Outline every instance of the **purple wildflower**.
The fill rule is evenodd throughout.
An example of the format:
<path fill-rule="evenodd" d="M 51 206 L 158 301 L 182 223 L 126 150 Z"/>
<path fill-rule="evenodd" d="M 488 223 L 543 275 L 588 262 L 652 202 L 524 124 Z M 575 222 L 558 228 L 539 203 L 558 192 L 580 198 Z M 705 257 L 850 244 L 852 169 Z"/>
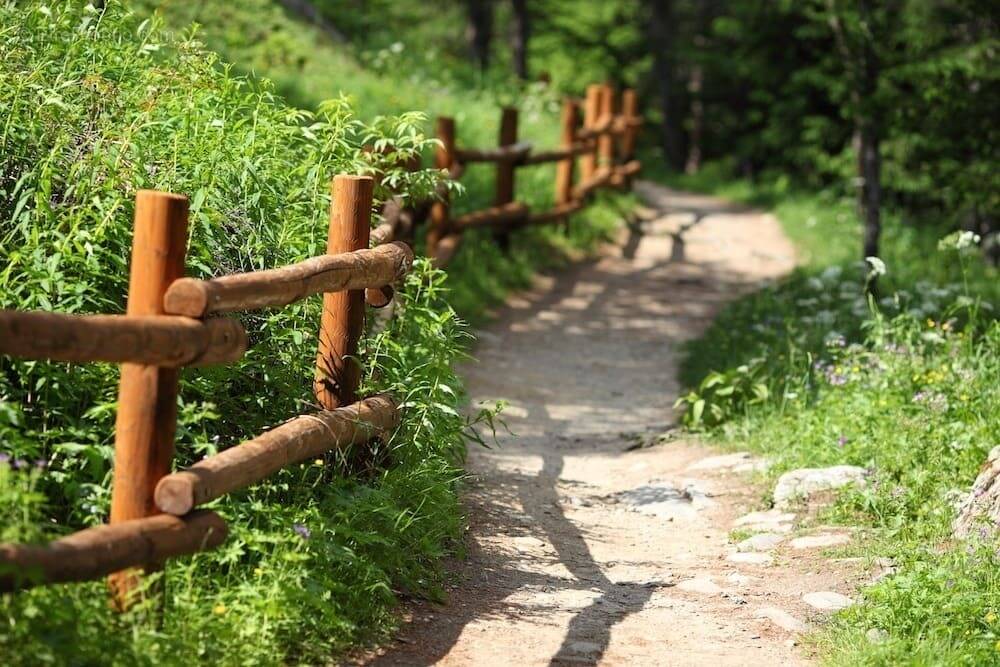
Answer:
<path fill-rule="evenodd" d="M 13 469 L 22 469 L 28 467 L 28 462 L 23 459 L 15 459 L 12 465 Z"/>
<path fill-rule="evenodd" d="M 47 460 L 43 458 L 38 458 L 34 463 L 34 465 L 37 469 L 42 470 L 46 469 L 49 465 Z"/>
<path fill-rule="evenodd" d="M 8 454 L 4 453 L 0 453 L 0 464 L 5 464 L 9 462 L 11 457 Z"/>
<path fill-rule="evenodd" d="M 837 445 L 839 448 L 843 448 L 849 441 L 847 437 L 842 434 L 838 437 L 837 441 Z"/>
<path fill-rule="evenodd" d="M 311 531 L 306 525 L 297 523 L 293 525 L 293 531 L 303 539 L 308 540 L 311 536 Z"/>

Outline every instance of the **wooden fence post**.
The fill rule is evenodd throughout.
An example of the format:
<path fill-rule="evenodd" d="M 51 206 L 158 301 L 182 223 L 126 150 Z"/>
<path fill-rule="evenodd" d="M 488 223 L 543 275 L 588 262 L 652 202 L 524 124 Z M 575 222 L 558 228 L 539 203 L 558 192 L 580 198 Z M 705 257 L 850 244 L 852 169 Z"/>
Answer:
<path fill-rule="evenodd" d="M 601 108 L 602 88 L 600 84 L 592 84 L 587 87 L 584 105 L 584 112 L 583 125 L 584 129 L 592 129 L 597 125 Z M 597 154 L 596 146 L 594 151 L 581 156 L 580 164 L 581 168 L 581 181 L 587 181 L 592 178 L 597 168 Z"/>
<path fill-rule="evenodd" d="M 441 116 L 436 120 L 436 134 L 441 144 L 437 148 L 435 154 L 435 165 L 436 169 L 451 170 L 455 161 L 455 122 L 453 118 Z M 449 221 L 449 200 L 446 192 L 440 201 L 435 201 L 431 207 L 430 216 L 430 223 L 427 234 L 426 253 L 428 257 L 435 258 L 438 243 L 448 231 Z"/>
<path fill-rule="evenodd" d="M 514 201 L 515 181 L 515 172 L 516 164 L 509 160 L 504 160 L 497 163 L 496 170 L 495 199 L 494 205 L 500 206 Z M 502 108 L 498 145 L 502 147 L 517 144 L 518 130 L 518 109 L 509 107 Z M 501 248 L 505 249 L 509 248 L 509 231 L 499 230 L 493 235 Z"/>
<path fill-rule="evenodd" d="M 638 115 L 638 109 L 636 91 L 631 88 L 626 88 L 622 93 L 621 101 L 622 105 L 621 114 L 624 119 L 628 123 L 623 134 L 620 146 L 621 160 L 625 164 L 634 157 L 636 136 L 637 132 L 636 127 L 632 124 L 636 119 Z"/>
<path fill-rule="evenodd" d="M 598 139 L 597 159 L 599 168 L 612 168 L 615 163 L 615 136 L 609 132 L 601 135 Z M 609 84 L 603 84 L 601 88 L 600 106 L 598 117 L 601 122 L 609 122 L 614 116 L 615 111 L 614 96 L 614 88 Z"/>
<path fill-rule="evenodd" d="M 568 204 L 572 199 L 574 157 L 570 156 L 566 159 L 559 161 L 557 165 L 555 192 L 555 201 L 556 205 Z M 576 136 L 576 129 L 578 118 L 578 107 L 574 100 L 567 98 L 563 100 L 561 119 L 561 146 L 569 150 L 574 147 Z"/>
<path fill-rule="evenodd" d="M 357 392 L 360 381 L 361 369 L 355 358 L 365 319 L 365 290 L 349 290 L 325 294 L 320 328 L 316 378 L 314 382 L 314 393 L 320 405 L 325 409 L 330 410 L 353 403 L 357 400 Z M 374 181 L 370 176 L 337 175 L 333 180 L 327 254 L 333 255 L 368 248 L 370 240 L 370 220 L 373 197 Z"/>
<path fill-rule="evenodd" d="M 121 367 L 115 434 L 115 455 L 110 522 L 114 524 L 158 514 L 153 498 L 157 481 L 169 473 L 173 456 L 176 422 L 179 369 L 124 362 Z M 187 237 L 188 200 L 184 196 L 154 191 L 139 191 L 136 197 L 130 276 L 126 316 L 164 315 L 163 297 L 170 283 L 183 276 Z M 109 582 L 115 607 L 122 611 L 132 604 L 140 584 L 139 573 L 133 569 L 110 574 Z"/>

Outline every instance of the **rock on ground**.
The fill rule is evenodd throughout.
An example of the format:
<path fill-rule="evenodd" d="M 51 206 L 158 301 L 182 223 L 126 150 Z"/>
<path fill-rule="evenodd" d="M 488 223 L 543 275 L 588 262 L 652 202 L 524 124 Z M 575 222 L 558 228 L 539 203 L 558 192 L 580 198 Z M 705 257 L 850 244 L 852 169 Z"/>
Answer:
<path fill-rule="evenodd" d="M 860 485 L 864 484 L 868 473 L 865 469 L 857 466 L 839 465 L 825 468 L 804 468 L 790 471 L 782 475 L 777 482 L 773 495 L 775 507 L 781 509 L 789 507 L 795 500 L 808 497 L 819 492 L 839 488 L 853 483 Z"/>
<path fill-rule="evenodd" d="M 953 524 L 953 529 L 956 537 L 964 538 L 975 532 L 983 532 L 987 534 L 993 534 L 1000 523 L 1000 484 L 997 479 L 1000 474 L 1000 446 L 996 446 L 990 452 L 968 495 L 960 503 L 957 516 Z"/>
<path fill-rule="evenodd" d="M 805 593 L 802 597 L 805 602 L 814 608 L 825 611 L 834 611 L 842 609 L 852 605 L 853 601 L 850 597 L 831 591 L 822 591 L 818 592 Z"/>

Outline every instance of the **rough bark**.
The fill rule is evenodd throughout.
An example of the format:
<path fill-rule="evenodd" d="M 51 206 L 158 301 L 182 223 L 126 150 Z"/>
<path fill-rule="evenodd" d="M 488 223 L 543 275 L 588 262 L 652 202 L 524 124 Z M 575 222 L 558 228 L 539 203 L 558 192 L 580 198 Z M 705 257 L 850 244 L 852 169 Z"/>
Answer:
<path fill-rule="evenodd" d="M 511 44 L 515 74 L 522 80 L 527 80 L 529 75 L 528 66 L 528 47 L 531 27 L 530 16 L 526 0 L 511 0 L 512 14 L 512 21 Z"/>
<path fill-rule="evenodd" d="M 229 363 L 241 358 L 247 347 L 247 337 L 243 327 L 237 320 L 213 319 L 205 322 L 178 316 L 75 315 L 32 311 L 0 311 L 0 354 L 30 359 L 44 359 L 77 363 L 90 362 L 134 363 L 163 367 L 173 367 Z"/>
<path fill-rule="evenodd" d="M 184 515 L 196 506 L 261 481 L 284 467 L 322 455 L 329 450 L 366 442 L 393 429 L 399 422 L 399 412 L 394 400 L 382 394 L 345 407 L 298 417 L 242 444 L 230 448 L 160 480 L 156 487 L 155 500 L 160 511 L 175 515 Z"/>
<path fill-rule="evenodd" d="M 89 528 L 44 545 L 0 544 L 0 592 L 18 590 L 45 583 L 92 580 L 128 568 L 158 564 L 168 558 L 216 548 L 225 540 L 228 531 L 224 522 L 215 512 L 199 511 L 183 517 L 162 514 Z"/>
<path fill-rule="evenodd" d="M 485 70 L 489 67 L 490 55 L 490 49 L 493 33 L 493 0 L 466 0 L 468 23 L 466 31 L 472 57 L 481 70 Z"/>
<path fill-rule="evenodd" d="M 413 260 L 412 250 L 402 242 L 389 242 L 370 249 L 315 257 L 293 265 L 263 271 L 225 276 L 205 281 L 187 278 L 176 281 L 170 286 L 164 299 L 166 310 L 171 313 L 197 317 L 210 313 L 227 312 L 285 305 L 314 294 L 379 287 L 395 282 L 409 271 Z"/>
<path fill-rule="evenodd" d="M 662 118 L 660 131 L 661 145 L 668 163 L 677 166 L 679 158 L 679 140 L 677 134 L 678 120 L 675 113 L 673 82 L 674 74 L 674 31 L 673 0 L 645 0 L 647 12 L 646 30 L 653 55 L 653 80 L 658 93 Z"/>

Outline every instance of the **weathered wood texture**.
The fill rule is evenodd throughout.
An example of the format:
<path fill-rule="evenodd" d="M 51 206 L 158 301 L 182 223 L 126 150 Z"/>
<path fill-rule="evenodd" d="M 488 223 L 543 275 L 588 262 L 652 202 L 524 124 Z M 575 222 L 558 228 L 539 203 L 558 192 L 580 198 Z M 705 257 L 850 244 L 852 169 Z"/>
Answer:
<path fill-rule="evenodd" d="M 437 148 L 435 154 L 435 167 L 439 169 L 448 170 L 451 178 L 455 179 L 459 178 L 461 172 L 455 173 L 454 169 L 460 165 L 455 159 L 455 124 L 454 119 L 447 117 L 438 117 L 436 124 L 436 135 L 441 143 Z M 428 227 L 426 242 L 428 256 L 435 257 L 437 243 L 449 232 L 449 197 L 447 191 L 440 191 L 438 200 L 432 205 L 430 213 L 430 223 Z"/>
<path fill-rule="evenodd" d="M 573 100 L 568 98 L 563 101 L 561 117 L 561 135 L 560 140 L 564 151 L 567 151 L 566 159 L 562 159 L 557 165 L 555 189 L 555 201 L 557 205 L 566 205 L 572 198 L 574 163 L 571 152 L 575 145 L 578 120 L 578 107 Z"/>
<path fill-rule="evenodd" d="M 501 145 L 497 148 L 489 149 L 472 149 L 460 148 L 456 149 L 456 159 L 462 163 L 505 163 L 509 162 L 517 164 L 522 162 L 528 157 L 532 150 L 532 144 L 525 142 L 518 142 L 508 145 Z"/>
<path fill-rule="evenodd" d="M 534 152 L 528 155 L 518 166 L 534 165 L 552 162 L 560 162 L 569 158 L 574 157 L 594 151 L 595 144 L 591 141 L 585 142 L 577 142 L 566 148 L 559 148 L 546 151 Z"/>
<path fill-rule="evenodd" d="M 452 228 L 458 231 L 473 227 L 492 226 L 501 226 L 522 221 L 528 217 L 529 210 L 526 204 L 519 202 L 510 202 L 505 204 L 466 214 L 457 218 L 452 221 Z"/>
<path fill-rule="evenodd" d="M 610 133 L 605 133 L 598 136 L 597 157 L 599 169 L 613 166 L 615 162 L 615 137 Z M 613 128 L 615 118 L 615 93 L 613 87 L 605 83 L 601 88 L 600 106 L 599 117 L 603 123 L 610 123 Z"/>
<path fill-rule="evenodd" d="M 580 200 L 573 200 L 558 205 L 547 211 L 531 214 L 521 223 L 517 226 L 541 224 L 553 222 L 561 220 L 583 208 L 584 202 Z"/>
<path fill-rule="evenodd" d="M 578 183 L 574 189 L 574 199 L 584 199 L 599 188 L 608 184 L 611 180 L 614 174 L 613 170 L 609 168 L 601 168 L 594 173 L 591 177 Z"/>
<path fill-rule="evenodd" d="M 625 164 L 617 167 L 612 172 L 609 184 L 618 187 L 628 185 L 632 176 L 636 175 L 641 169 L 641 163 L 635 159 Z"/>
<path fill-rule="evenodd" d="M 0 544 L 0 593 L 23 589 L 40 584 L 91 580 L 130 568 L 148 565 L 155 566 L 166 559 L 212 549 L 223 543 L 227 534 L 226 523 L 212 511 L 198 511 L 183 517 L 162 514 L 89 528 L 44 545 Z"/>
<path fill-rule="evenodd" d="M 235 274 L 207 280 L 188 278 L 180 279 L 170 286 L 164 299 L 165 308 L 169 313 L 198 317 L 211 313 L 228 312 L 286 305 L 315 294 L 380 287 L 396 282 L 410 270 L 413 260 L 412 250 L 402 242 L 389 242 L 374 247 L 314 257 L 289 266 L 249 273 Z"/>
<path fill-rule="evenodd" d="M 515 195 L 515 186 L 516 164 L 510 161 L 503 161 L 496 164 L 496 177 L 494 206 L 502 207 L 513 202 Z M 518 109 L 506 106 L 502 111 L 499 132 L 498 143 L 501 148 L 516 145 L 518 136 Z M 494 231 L 494 237 L 498 245 L 504 250 L 508 248 L 510 239 L 509 232 L 500 227 Z"/>
<path fill-rule="evenodd" d="M 577 134 L 578 139 L 586 139 L 599 136 L 596 132 L 596 127 L 600 119 L 599 117 L 601 105 L 602 89 L 600 84 L 593 84 L 587 87 L 584 103 L 583 128 Z M 580 159 L 580 175 L 582 180 L 587 180 L 592 177 L 597 168 L 596 145 L 595 151 L 582 155 Z"/>
<path fill-rule="evenodd" d="M 620 139 L 620 156 L 622 160 L 627 161 L 631 160 L 635 153 L 635 145 L 639 123 L 635 122 L 638 118 L 638 103 L 635 90 L 631 88 L 627 88 L 622 92 L 621 101 L 621 116 L 625 121 L 627 125 Z"/>
<path fill-rule="evenodd" d="M 449 264 L 461 244 L 462 236 L 460 233 L 453 233 L 442 238 L 435 247 L 435 252 L 432 257 L 432 261 L 435 268 L 444 268 Z"/>
<path fill-rule="evenodd" d="M 344 291 L 325 292 L 319 336 L 316 377 L 314 381 L 314 393 L 320 405 L 328 410 L 355 402 L 361 369 L 356 357 L 364 322 L 364 290 L 358 288 L 379 286 L 391 281 L 359 285 Z M 374 183 L 372 177 L 339 175 L 334 178 L 332 186 L 332 199 L 327 250 L 329 255 L 369 253 L 376 253 L 391 247 L 406 253 L 410 252 L 406 244 L 391 244 L 368 250 L 370 239 L 370 222 Z"/>
<path fill-rule="evenodd" d="M 156 490 L 156 503 L 160 510 L 175 515 L 184 515 L 194 507 L 231 492 L 245 488 L 262 480 L 286 466 L 319 456 L 332 449 L 365 443 L 376 436 L 388 433 L 399 423 L 399 412 L 391 397 L 382 395 L 366 399 L 349 406 L 298 417 L 255 438 L 205 459 L 184 470 L 161 479 Z"/>
<path fill-rule="evenodd" d="M 156 482 L 169 472 L 174 451 L 179 373 L 177 369 L 125 362 L 121 367 L 115 435 L 115 461 L 113 474 L 110 522 L 115 524 L 156 514 L 153 497 Z M 131 317 L 163 316 L 163 297 L 168 286 L 183 275 L 186 248 L 188 200 L 184 196 L 152 191 L 140 191 L 136 197 L 134 233 L 126 314 Z M 130 605 L 138 585 L 137 572 L 127 570 L 114 573 L 109 580 L 115 604 L 122 609 Z"/>
<path fill-rule="evenodd" d="M 166 367 L 193 366 L 234 362 L 241 358 L 247 347 L 247 337 L 243 327 L 237 320 L 215 319 L 204 322 L 184 317 L 170 316 L 77 315 L 33 311 L 0 311 L 0 353 L 23 358 L 73 362 L 127 362 Z"/>

